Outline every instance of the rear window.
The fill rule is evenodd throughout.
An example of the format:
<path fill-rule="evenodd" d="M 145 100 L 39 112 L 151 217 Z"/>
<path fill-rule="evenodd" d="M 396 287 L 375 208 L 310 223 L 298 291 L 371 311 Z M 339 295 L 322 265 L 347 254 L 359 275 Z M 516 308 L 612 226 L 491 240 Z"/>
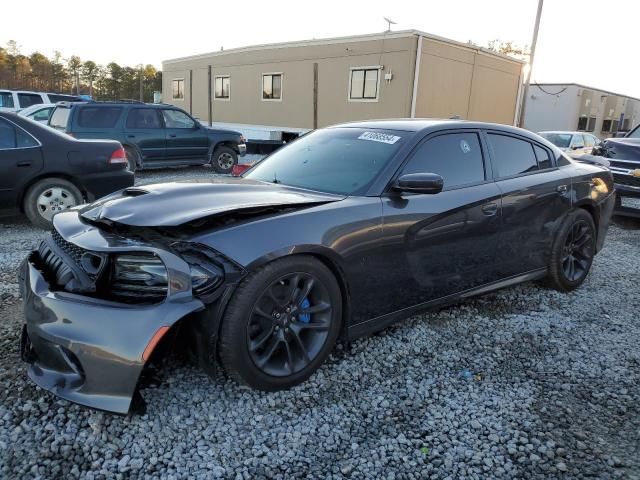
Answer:
<path fill-rule="evenodd" d="M 533 145 L 527 141 L 504 135 L 490 133 L 488 136 L 489 142 L 493 150 L 495 166 L 499 177 L 508 177 L 527 173 L 538 170 L 538 163 L 533 149 Z"/>
<path fill-rule="evenodd" d="M 9 108 L 14 108 L 14 103 L 13 96 L 11 92 L 0 92 L 0 107 Z"/>
<path fill-rule="evenodd" d="M 112 128 L 115 126 L 122 111 L 122 107 L 83 107 L 79 109 L 77 123 L 79 127 L 90 128 Z"/>
<path fill-rule="evenodd" d="M 49 125 L 54 128 L 62 130 L 66 130 L 70 111 L 70 108 L 58 107 L 53 112 L 49 121 Z"/>
<path fill-rule="evenodd" d="M 37 94 L 25 93 L 18 93 L 18 99 L 20 104 L 20 108 L 26 108 L 35 105 L 44 103 L 42 99 L 41 95 Z"/>
<path fill-rule="evenodd" d="M 572 134 L 548 133 L 543 132 L 544 133 L 540 133 L 540 137 L 541 136 L 558 147 L 561 148 L 568 148 L 570 144 L 572 138 Z"/>

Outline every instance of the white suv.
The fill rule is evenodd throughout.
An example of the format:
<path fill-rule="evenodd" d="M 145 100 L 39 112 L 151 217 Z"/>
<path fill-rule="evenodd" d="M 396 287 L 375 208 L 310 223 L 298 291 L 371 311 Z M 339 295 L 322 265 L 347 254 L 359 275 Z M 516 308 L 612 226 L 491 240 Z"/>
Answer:
<path fill-rule="evenodd" d="M 0 111 L 17 111 L 38 104 L 53 104 L 62 101 L 66 101 L 71 102 L 80 101 L 79 97 L 71 95 L 49 93 L 17 90 L 0 90 Z"/>

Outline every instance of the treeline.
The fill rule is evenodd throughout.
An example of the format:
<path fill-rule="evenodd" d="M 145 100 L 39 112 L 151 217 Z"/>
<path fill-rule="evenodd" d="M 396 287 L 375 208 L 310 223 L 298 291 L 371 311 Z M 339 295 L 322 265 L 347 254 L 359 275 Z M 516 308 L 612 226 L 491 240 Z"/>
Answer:
<path fill-rule="evenodd" d="M 162 72 L 157 70 L 153 65 L 140 65 L 136 67 L 121 66 L 114 62 L 102 66 L 91 60 L 83 60 L 75 54 L 65 59 L 58 50 L 49 58 L 39 52 L 34 52 L 28 55 L 21 53 L 18 43 L 10 39 L 5 48 L 0 47 L 0 88 L 19 89 L 74 94 L 87 94 L 98 100 L 140 99 L 140 83 L 142 83 L 142 92 L 143 100 L 149 102 L 153 101 L 153 91 L 162 91 Z"/>

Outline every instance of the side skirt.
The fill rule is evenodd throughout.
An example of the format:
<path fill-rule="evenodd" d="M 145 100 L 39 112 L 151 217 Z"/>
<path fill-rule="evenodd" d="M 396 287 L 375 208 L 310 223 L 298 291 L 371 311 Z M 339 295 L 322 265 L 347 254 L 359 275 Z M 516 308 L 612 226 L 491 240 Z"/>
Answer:
<path fill-rule="evenodd" d="M 352 341 L 356 339 L 370 334 L 383 329 L 398 321 L 411 316 L 417 313 L 457 303 L 469 298 L 529 281 L 537 280 L 545 277 L 547 273 L 546 267 L 521 274 L 444 297 L 426 302 L 410 307 L 377 317 L 355 325 L 348 327 L 348 341 Z"/>

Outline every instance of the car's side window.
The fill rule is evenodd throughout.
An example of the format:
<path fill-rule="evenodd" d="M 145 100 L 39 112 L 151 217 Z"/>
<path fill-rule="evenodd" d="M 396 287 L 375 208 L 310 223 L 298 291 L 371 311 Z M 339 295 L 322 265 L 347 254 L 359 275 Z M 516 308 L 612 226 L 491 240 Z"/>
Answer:
<path fill-rule="evenodd" d="M 162 128 L 162 126 L 157 109 L 151 109 L 138 108 L 130 110 L 126 123 L 126 128 L 131 129 L 157 129 Z"/>
<path fill-rule="evenodd" d="M 533 172 L 538 170 L 538 162 L 534 153 L 533 146 L 529 141 L 524 140 L 510 136 L 494 133 L 489 133 L 487 137 L 493 153 L 494 167 L 497 172 L 497 176 L 503 178 Z"/>
<path fill-rule="evenodd" d="M 16 130 L 14 126 L 2 119 L 0 119 L 0 149 L 12 149 L 16 148 Z"/>
<path fill-rule="evenodd" d="M 534 149 L 537 159 L 539 168 L 541 169 L 552 168 L 552 163 L 551 158 L 548 150 L 544 148 L 534 145 Z"/>
<path fill-rule="evenodd" d="M 48 120 L 52 110 L 52 108 L 45 108 L 36 112 L 32 115 L 29 117 L 36 121 L 46 121 Z"/>
<path fill-rule="evenodd" d="M 436 173 L 443 177 L 445 190 L 465 185 L 481 183 L 485 180 L 485 174 L 483 156 L 478 133 L 461 133 L 443 134 L 427 139 L 415 150 L 410 159 L 403 169 L 401 174 L 420 173 Z"/>
<path fill-rule="evenodd" d="M 584 148 L 585 144 L 582 135 L 574 135 L 572 140 L 571 147 L 574 148 Z"/>
<path fill-rule="evenodd" d="M 42 98 L 41 95 L 37 94 L 23 93 L 18 93 L 18 97 L 21 108 L 25 108 L 29 107 L 33 105 L 45 103 Z"/>
<path fill-rule="evenodd" d="M 178 110 L 162 110 L 166 128 L 178 128 L 191 129 L 196 127 L 195 122 L 187 115 L 185 113 Z"/>
<path fill-rule="evenodd" d="M 7 149 L 26 148 L 39 146 L 39 143 L 29 134 L 23 130 L 0 118 L 0 149 Z"/>

